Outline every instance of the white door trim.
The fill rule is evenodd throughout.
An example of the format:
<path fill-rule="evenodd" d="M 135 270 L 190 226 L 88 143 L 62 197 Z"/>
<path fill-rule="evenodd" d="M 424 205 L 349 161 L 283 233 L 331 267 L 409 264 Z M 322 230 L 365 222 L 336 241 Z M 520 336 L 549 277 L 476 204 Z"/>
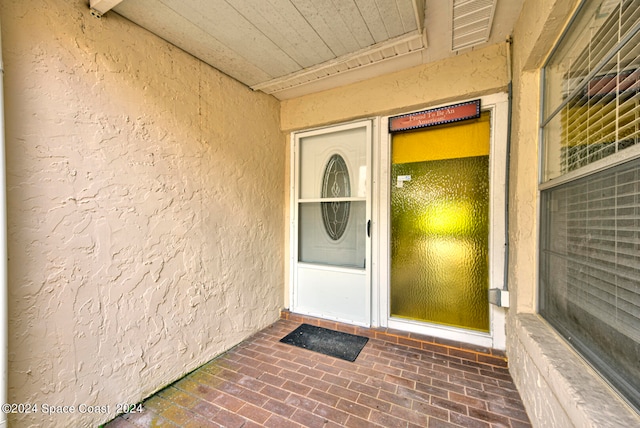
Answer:
<path fill-rule="evenodd" d="M 390 254 L 390 193 L 391 136 L 388 130 L 389 115 L 380 118 L 380 136 L 376 153 L 378 161 L 376 170 L 378 186 L 376 195 L 378 197 L 375 211 L 379 214 L 377 232 L 379 238 L 376 242 L 377 267 L 373 281 L 378 287 L 376 295 L 378 304 L 374 311 L 373 319 L 377 321 L 374 325 L 464 342 L 479 346 L 500 349 L 506 349 L 506 309 L 490 305 L 490 330 L 488 334 L 450 327 L 391 318 L 389 310 Z M 505 204 L 507 140 L 508 124 L 508 98 L 506 92 L 481 97 L 481 111 L 491 111 L 490 170 L 490 212 L 489 235 L 489 288 L 504 289 L 505 245 Z M 438 105 L 428 108 L 438 108 L 446 105 Z"/>

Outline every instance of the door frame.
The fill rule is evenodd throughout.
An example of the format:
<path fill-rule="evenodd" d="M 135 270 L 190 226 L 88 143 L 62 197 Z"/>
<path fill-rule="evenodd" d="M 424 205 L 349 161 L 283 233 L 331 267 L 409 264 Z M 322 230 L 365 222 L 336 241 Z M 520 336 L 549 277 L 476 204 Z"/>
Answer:
<path fill-rule="evenodd" d="M 290 138 L 290 188 L 289 193 L 290 205 L 289 246 L 290 250 L 289 257 L 289 306 L 293 312 L 367 327 L 371 326 L 372 312 L 372 272 L 374 267 L 372 239 L 373 233 L 373 213 L 375 205 L 375 178 L 377 174 L 374 163 L 373 147 L 378 145 L 377 140 L 379 134 L 378 127 L 378 119 L 367 118 L 323 127 L 292 132 Z M 322 313 L 306 310 L 297 306 L 298 263 L 298 199 L 297 195 L 300 177 L 299 168 L 300 138 L 351 129 L 365 126 L 368 130 L 368 138 L 366 152 L 368 170 L 366 191 L 367 195 L 366 212 L 366 217 L 371 220 L 371 234 L 366 239 L 365 247 L 366 263 L 364 271 L 366 288 L 365 304 L 366 310 L 366 319 L 362 321 L 353 320 Z M 356 269 L 337 267 L 327 267 L 326 269 L 338 273 L 352 271 Z"/>
<path fill-rule="evenodd" d="M 377 177 L 376 182 L 384 184 L 375 189 L 378 202 L 374 215 L 377 219 L 377 239 L 375 251 L 377 262 L 373 280 L 377 289 L 374 295 L 373 325 L 463 342 L 485 347 L 500 349 L 506 349 L 506 308 L 490 305 L 490 333 L 484 333 L 452 327 L 390 317 L 390 263 L 391 167 L 391 135 L 388 130 L 389 115 L 380 118 L 380 143 L 375 154 L 378 160 Z M 489 230 L 489 289 L 497 288 L 503 290 L 505 286 L 504 276 L 506 243 L 505 238 L 506 214 L 506 164 L 509 114 L 508 97 L 505 92 L 481 97 L 481 111 L 491 111 L 491 129 L 489 163 L 490 185 Z M 428 108 L 438 108 L 446 105 L 436 105 Z M 471 99 L 455 101 L 461 103 Z"/>

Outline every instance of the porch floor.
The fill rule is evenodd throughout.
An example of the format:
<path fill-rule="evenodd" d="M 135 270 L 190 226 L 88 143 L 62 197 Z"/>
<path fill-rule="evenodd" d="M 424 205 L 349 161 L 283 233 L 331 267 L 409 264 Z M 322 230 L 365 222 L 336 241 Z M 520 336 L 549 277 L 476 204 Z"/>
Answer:
<path fill-rule="evenodd" d="M 502 352 L 423 336 L 381 329 L 367 329 L 283 312 L 283 318 L 146 400 L 143 412 L 120 415 L 104 428 L 165 427 L 363 427 L 460 427 L 495 428 L 500 427 L 523 428 L 531 425 L 507 368 L 507 360 Z M 280 339 L 299 326 L 302 322 L 369 337 L 369 341 L 353 363 L 281 343 Z"/>

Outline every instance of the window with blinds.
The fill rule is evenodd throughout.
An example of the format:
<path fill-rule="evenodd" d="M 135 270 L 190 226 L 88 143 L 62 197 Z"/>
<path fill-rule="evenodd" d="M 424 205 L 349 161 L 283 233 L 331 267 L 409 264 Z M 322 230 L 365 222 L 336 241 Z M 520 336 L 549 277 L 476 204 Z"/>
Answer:
<path fill-rule="evenodd" d="M 541 186 L 540 292 L 540 312 L 603 376 L 632 405 L 640 411 L 640 0 L 585 0 L 544 68 L 543 79 L 544 98 L 542 120 L 543 151 Z"/>
<path fill-rule="evenodd" d="M 593 163 L 637 144 L 640 139 L 640 108 L 638 92 L 640 88 L 640 6 L 637 0 L 602 0 L 586 2 L 580 15 L 573 26 L 583 27 L 575 34 L 569 32 L 545 68 L 544 96 L 545 102 L 543 127 L 545 148 L 543 181 L 550 180 Z"/>

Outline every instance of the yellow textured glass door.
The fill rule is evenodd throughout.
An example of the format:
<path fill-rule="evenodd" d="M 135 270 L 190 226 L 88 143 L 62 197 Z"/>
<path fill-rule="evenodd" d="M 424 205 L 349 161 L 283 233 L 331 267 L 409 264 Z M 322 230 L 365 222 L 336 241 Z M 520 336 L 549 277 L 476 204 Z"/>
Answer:
<path fill-rule="evenodd" d="M 431 128 L 394 135 L 392 139 L 391 224 L 391 267 L 390 316 L 481 331 L 489 331 L 488 277 L 489 166 L 490 117 L 486 112 L 479 119 L 458 124 Z"/>

